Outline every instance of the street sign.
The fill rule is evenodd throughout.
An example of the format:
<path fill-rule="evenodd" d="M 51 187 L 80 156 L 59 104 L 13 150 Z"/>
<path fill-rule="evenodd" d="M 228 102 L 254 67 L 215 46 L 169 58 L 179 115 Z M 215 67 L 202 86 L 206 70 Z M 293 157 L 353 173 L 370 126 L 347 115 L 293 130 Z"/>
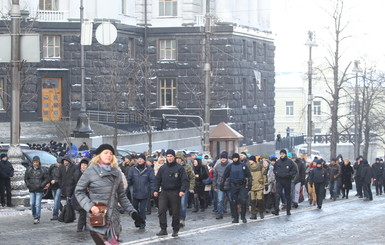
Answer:
<path fill-rule="evenodd" d="M 27 62 L 40 62 L 40 38 L 39 34 L 35 33 L 20 34 L 20 60 L 23 60 Z M 11 62 L 11 49 L 12 51 L 11 42 L 11 34 L 0 34 L 0 46 L 2 47 L 0 50 L 0 63 L 7 63 Z"/>
<path fill-rule="evenodd" d="M 306 137 L 305 141 L 307 144 L 312 143 L 313 139 L 312 137 Z"/>
<path fill-rule="evenodd" d="M 108 22 L 106 22 L 99 25 L 96 30 L 95 35 L 98 42 L 103 45 L 109 45 L 113 43 L 116 40 L 117 36 L 117 31 L 116 27 L 112 24 Z"/>

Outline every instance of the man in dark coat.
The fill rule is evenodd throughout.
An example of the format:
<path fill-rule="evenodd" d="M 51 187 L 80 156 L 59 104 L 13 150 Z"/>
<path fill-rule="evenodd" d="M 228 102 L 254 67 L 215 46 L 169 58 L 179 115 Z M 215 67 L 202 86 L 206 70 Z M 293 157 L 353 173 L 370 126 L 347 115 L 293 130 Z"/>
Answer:
<path fill-rule="evenodd" d="M 180 225 L 180 210 L 181 198 L 188 189 L 189 187 L 189 180 L 186 174 L 184 169 L 181 165 L 176 163 L 175 158 L 175 150 L 169 149 L 166 153 L 167 163 L 161 166 L 156 176 L 157 184 L 156 189 L 157 191 L 153 193 L 156 198 L 159 194 L 159 204 L 158 213 L 161 231 L 157 233 L 158 236 L 162 236 L 167 235 L 167 212 L 170 207 L 172 214 L 172 223 L 173 231 L 172 236 L 174 237 L 178 236 Z M 161 188 L 161 192 L 159 193 L 160 188 Z"/>
<path fill-rule="evenodd" d="M 372 169 L 367 160 L 363 160 L 362 163 L 362 169 L 361 180 L 363 184 L 363 189 L 365 198 L 364 201 L 369 201 L 373 200 L 373 198 L 371 188 Z"/>
<path fill-rule="evenodd" d="M 59 182 L 62 193 L 63 196 L 68 200 L 70 200 L 73 196 L 77 181 L 75 177 L 76 177 L 76 172 L 77 166 L 74 165 L 71 160 L 71 157 L 67 155 L 62 158 L 62 164 L 59 168 Z"/>
<path fill-rule="evenodd" d="M 355 172 L 355 178 L 357 194 L 355 195 L 361 198 L 363 197 L 363 190 L 362 192 L 363 184 L 361 180 L 362 174 L 362 164 L 363 158 L 364 157 L 360 156 L 358 158 L 357 156 L 356 162 L 355 162 L 353 167 Z"/>
<path fill-rule="evenodd" d="M 292 196 L 293 206 L 294 208 L 298 208 L 299 199 L 301 186 L 303 186 L 305 182 L 305 165 L 302 159 L 298 158 L 296 153 L 292 153 L 292 161 L 297 165 L 297 169 L 298 171 L 293 181 L 291 182 L 293 183 L 292 190 Z"/>
<path fill-rule="evenodd" d="M 338 195 L 338 189 L 339 189 L 338 185 L 340 184 L 341 174 L 341 168 L 340 164 L 337 163 L 337 159 L 333 158 L 332 160 L 331 158 L 330 164 L 328 170 L 329 177 L 330 183 L 329 181 L 330 195 L 330 200 L 331 198 L 334 202 L 335 201 Z"/>
<path fill-rule="evenodd" d="M 49 177 L 48 170 L 40 165 L 40 159 L 38 156 L 34 156 L 32 161 L 32 165 L 27 168 L 24 179 L 26 185 L 29 190 L 30 196 L 30 204 L 34 220 L 34 224 L 40 224 L 41 206 L 41 202 L 43 195 L 45 185 L 49 183 Z"/>
<path fill-rule="evenodd" d="M 380 163 L 380 159 L 378 158 L 376 158 L 376 160 L 374 164 L 372 164 L 372 168 L 373 178 L 376 188 L 376 195 L 382 195 L 382 188 L 384 171 L 384 167 L 383 163 Z"/>
<path fill-rule="evenodd" d="M 291 182 L 297 172 L 297 168 L 295 164 L 292 160 L 287 157 L 287 152 L 284 148 L 280 152 L 280 159 L 275 163 L 274 168 L 274 173 L 276 178 L 276 182 L 275 205 L 275 210 L 274 214 L 279 216 L 279 211 L 280 195 L 284 189 L 287 202 L 286 209 L 287 215 L 291 215 Z"/>
<path fill-rule="evenodd" d="M 0 192 L 1 204 L 4 208 L 5 204 L 5 190 L 6 192 L 6 198 L 7 206 L 9 207 L 13 206 L 11 200 L 11 191 L 10 178 L 13 177 L 14 171 L 14 169 L 12 165 L 8 160 L 7 155 L 3 153 L 3 154 L 0 155 Z"/>
<path fill-rule="evenodd" d="M 53 214 L 51 220 L 58 220 L 59 215 L 59 211 L 62 207 L 61 202 L 61 189 L 59 183 L 59 177 L 60 179 L 59 172 L 59 168 L 61 165 L 62 158 L 58 156 L 57 161 L 54 165 L 51 165 L 48 171 L 49 172 L 50 182 L 50 187 L 54 201 Z"/>
<path fill-rule="evenodd" d="M 322 208 L 323 199 L 324 195 L 323 193 L 325 190 L 325 184 L 327 183 L 328 179 L 328 173 L 322 166 L 322 160 L 317 160 L 317 164 L 315 169 L 314 167 L 310 172 L 309 177 L 309 183 L 311 187 L 315 186 L 316 197 L 318 210 Z"/>

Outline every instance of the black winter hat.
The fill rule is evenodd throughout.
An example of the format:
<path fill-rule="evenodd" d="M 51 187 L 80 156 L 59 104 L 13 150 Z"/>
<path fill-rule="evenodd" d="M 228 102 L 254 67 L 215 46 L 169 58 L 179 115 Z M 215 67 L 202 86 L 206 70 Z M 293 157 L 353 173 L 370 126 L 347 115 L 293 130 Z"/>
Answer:
<path fill-rule="evenodd" d="M 228 158 L 228 154 L 226 152 L 222 152 L 220 158 L 226 158 L 227 159 Z"/>
<path fill-rule="evenodd" d="M 40 163 L 40 159 L 39 156 L 34 156 L 32 160 L 33 161 L 39 161 Z"/>
<path fill-rule="evenodd" d="M 174 156 L 175 158 L 175 151 L 171 149 L 169 149 L 166 151 L 166 155 L 165 153 L 166 156 L 170 154 Z"/>
<path fill-rule="evenodd" d="M 88 158 L 83 158 L 81 159 L 79 164 L 80 164 L 84 163 L 88 165 L 90 161 L 90 159 Z"/>
<path fill-rule="evenodd" d="M 3 157 L 7 157 L 7 154 L 3 153 L 0 155 L 0 159 L 5 158 Z"/>
<path fill-rule="evenodd" d="M 283 148 L 280 152 L 280 154 L 283 153 L 286 155 L 287 155 L 287 151 L 284 149 Z"/>
<path fill-rule="evenodd" d="M 146 157 L 143 153 L 139 155 L 138 158 L 138 159 L 141 158 L 145 160 L 143 161 L 146 161 Z"/>
<path fill-rule="evenodd" d="M 237 153 L 235 153 L 232 155 L 232 159 L 237 158 L 239 159 L 240 157 L 241 156 Z"/>
<path fill-rule="evenodd" d="M 250 156 L 249 160 L 256 162 L 257 162 L 256 158 L 253 154 L 252 156 Z"/>
<path fill-rule="evenodd" d="M 109 144 L 103 144 L 101 145 L 96 149 L 94 153 L 97 155 L 99 155 L 102 151 L 106 150 L 110 150 L 115 156 L 115 151 L 113 147 Z"/>

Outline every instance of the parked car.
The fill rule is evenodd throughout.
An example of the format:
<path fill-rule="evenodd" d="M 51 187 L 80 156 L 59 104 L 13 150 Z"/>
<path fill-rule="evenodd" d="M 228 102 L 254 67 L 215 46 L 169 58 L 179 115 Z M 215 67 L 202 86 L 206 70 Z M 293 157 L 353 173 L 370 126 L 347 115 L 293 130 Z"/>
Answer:
<path fill-rule="evenodd" d="M 40 158 L 41 166 L 48 169 L 51 165 L 55 164 L 57 158 L 51 154 L 45 151 L 26 149 L 22 149 L 22 154 L 23 152 L 22 159 L 22 165 L 27 168 L 28 166 L 32 165 L 32 160 L 34 156 L 38 156 Z M 49 184 L 47 184 L 44 189 L 44 194 L 43 198 L 46 199 L 50 199 L 52 198 L 52 194 L 49 187 Z M 5 152 L 6 154 L 8 150 L 8 149 L 1 148 L 0 150 L 0 154 Z"/>
<path fill-rule="evenodd" d="M 6 144 L 2 143 L 4 144 L 0 144 L 0 149 L 9 149 L 10 145 L 11 144 Z M 20 148 L 23 149 L 30 149 L 30 147 L 26 144 L 20 144 Z"/>

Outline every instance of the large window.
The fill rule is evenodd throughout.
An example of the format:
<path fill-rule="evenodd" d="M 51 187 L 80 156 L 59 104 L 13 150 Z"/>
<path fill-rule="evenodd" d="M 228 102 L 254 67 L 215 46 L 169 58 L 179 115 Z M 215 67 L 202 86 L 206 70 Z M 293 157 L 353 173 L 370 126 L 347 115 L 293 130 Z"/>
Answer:
<path fill-rule="evenodd" d="M 39 8 L 40 10 L 57 11 L 58 9 L 58 0 L 39 0 Z"/>
<path fill-rule="evenodd" d="M 287 101 L 286 104 L 286 115 L 293 115 L 294 113 L 294 102 L 292 101 Z"/>
<path fill-rule="evenodd" d="M 54 35 L 45 35 L 43 38 L 43 58 L 60 58 L 60 36 Z"/>
<path fill-rule="evenodd" d="M 159 43 L 159 56 L 160 60 L 176 60 L 176 40 L 160 40 Z"/>
<path fill-rule="evenodd" d="M 321 101 L 314 101 L 313 104 L 313 114 L 316 115 L 321 115 Z"/>
<path fill-rule="evenodd" d="M 177 16 L 177 0 L 159 0 L 159 16 Z"/>
<path fill-rule="evenodd" d="M 176 79 L 174 78 L 163 78 L 161 79 L 160 80 L 160 94 L 159 92 L 160 98 L 160 106 L 176 106 Z"/>
<path fill-rule="evenodd" d="M 0 77 L 0 110 L 4 110 L 5 100 L 6 99 L 5 94 L 5 79 L 2 77 Z"/>

